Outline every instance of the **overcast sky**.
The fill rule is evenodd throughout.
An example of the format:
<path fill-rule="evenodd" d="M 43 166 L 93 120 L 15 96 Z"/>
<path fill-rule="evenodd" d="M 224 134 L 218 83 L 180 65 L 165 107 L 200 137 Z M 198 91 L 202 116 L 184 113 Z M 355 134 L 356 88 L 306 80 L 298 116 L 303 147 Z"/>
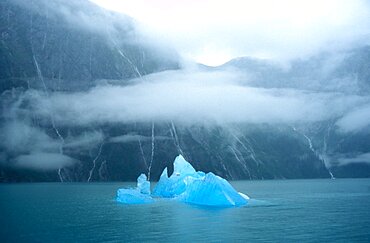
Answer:
<path fill-rule="evenodd" d="M 370 2 L 365 0 L 282 0 L 278 1 L 270 0 L 182 0 L 178 1 L 164 0 L 91 0 L 106 8 L 127 14 L 141 22 L 141 31 L 155 36 L 159 39 L 170 41 L 184 57 L 190 58 L 202 63 L 210 65 L 222 64 L 232 58 L 242 56 L 249 56 L 287 61 L 293 58 L 304 58 L 323 50 L 333 50 L 343 49 L 363 42 L 369 38 L 370 13 L 369 8 Z"/>

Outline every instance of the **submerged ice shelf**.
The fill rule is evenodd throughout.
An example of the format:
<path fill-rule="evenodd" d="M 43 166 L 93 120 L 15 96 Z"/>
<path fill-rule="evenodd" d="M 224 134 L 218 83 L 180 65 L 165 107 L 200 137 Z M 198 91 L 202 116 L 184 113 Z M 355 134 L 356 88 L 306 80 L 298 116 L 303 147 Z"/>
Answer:
<path fill-rule="evenodd" d="M 136 204 L 151 203 L 155 201 L 152 196 L 160 198 L 172 198 L 187 203 L 199 205 L 220 207 L 239 206 L 247 205 L 249 197 L 244 194 L 238 192 L 224 179 L 210 172 L 206 174 L 201 171 L 197 171 L 180 155 L 176 157 L 174 164 L 174 173 L 168 178 L 166 167 L 162 173 L 159 181 L 154 189 L 152 194 L 150 194 L 150 183 L 144 174 L 141 174 L 138 178 L 137 188 L 131 189 L 119 189 L 117 192 L 117 201 L 128 204 Z"/>

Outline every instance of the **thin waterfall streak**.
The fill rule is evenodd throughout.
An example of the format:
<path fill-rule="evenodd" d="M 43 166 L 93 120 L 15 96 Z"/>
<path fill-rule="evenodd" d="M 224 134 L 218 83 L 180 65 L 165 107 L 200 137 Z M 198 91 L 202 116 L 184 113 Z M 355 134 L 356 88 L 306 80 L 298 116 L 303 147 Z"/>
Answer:
<path fill-rule="evenodd" d="M 138 69 L 136 65 L 134 65 L 134 64 L 123 52 L 118 46 L 118 45 L 114 40 L 113 43 L 115 46 L 119 54 L 129 63 L 131 67 L 138 76 L 138 77 L 142 78 L 142 75 Z"/>
<path fill-rule="evenodd" d="M 243 148 L 250 153 L 251 153 L 250 149 L 248 148 L 247 147 L 234 133 L 231 133 L 232 135 Z"/>
<path fill-rule="evenodd" d="M 331 179 L 335 179 L 329 167 L 327 159 L 327 154 L 326 156 L 327 150 L 327 140 L 326 142 L 327 137 L 325 136 L 329 136 L 330 128 L 330 126 L 328 130 L 328 134 L 324 136 L 323 143 L 323 149 L 322 153 L 318 152 L 313 146 L 312 140 L 305 134 L 301 132 L 300 132 L 294 127 L 291 128 L 297 133 L 301 135 L 307 140 L 309 147 L 310 150 L 323 162 L 325 167 L 329 174 L 331 178 Z"/>
<path fill-rule="evenodd" d="M 327 129 L 327 133 L 324 137 L 324 149 L 323 147 L 324 153 L 324 160 L 325 158 L 324 162 L 325 166 L 326 167 L 331 178 L 331 179 L 335 179 L 335 178 L 332 172 L 331 171 L 329 163 L 327 160 L 328 156 L 327 155 L 327 146 L 328 148 L 327 143 L 328 138 L 329 140 L 331 130 L 333 125 L 334 124 L 329 124 Z"/>
<path fill-rule="evenodd" d="M 315 154 L 315 155 L 320 157 L 320 155 L 315 149 L 313 146 L 313 144 L 311 138 L 309 137 L 305 134 L 299 131 L 294 127 L 291 128 L 297 133 L 305 138 L 308 144 L 309 149 Z"/>
<path fill-rule="evenodd" d="M 328 171 L 331 177 L 331 179 L 335 179 L 335 178 L 332 172 L 328 169 Z"/>
<path fill-rule="evenodd" d="M 172 138 L 173 137 L 175 145 L 176 146 L 178 151 L 181 155 L 185 156 L 180 146 L 178 137 L 175 126 L 173 122 L 174 121 L 171 121 L 171 125 L 172 131 L 170 128 L 171 134 Z"/>
<path fill-rule="evenodd" d="M 217 155 L 218 159 L 219 157 L 220 163 L 226 174 L 228 171 L 225 165 L 221 156 Z"/>
<path fill-rule="evenodd" d="M 256 156 L 255 152 L 251 143 L 248 138 L 247 138 L 243 136 L 243 137 L 247 142 L 250 150 L 254 158 Z M 261 161 L 258 162 L 261 163 Z"/>
<path fill-rule="evenodd" d="M 99 148 L 98 154 L 97 155 L 94 159 L 93 162 L 93 166 L 91 170 L 89 172 L 89 176 L 87 182 L 90 182 L 91 179 L 96 166 L 96 162 L 100 156 L 102 151 L 102 148 L 104 144 L 104 142 L 102 142 Z"/>
<path fill-rule="evenodd" d="M 38 76 L 43 85 L 44 91 L 47 96 L 49 96 L 48 89 L 46 85 L 40 68 L 36 58 L 34 54 L 33 57 L 33 59 L 37 70 Z M 64 142 L 64 138 L 61 135 L 55 124 L 54 118 L 52 114 L 51 115 L 51 120 L 52 126 L 58 137 L 61 141 L 63 147 Z M 62 148 L 60 148 L 62 155 L 63 153 Z"/>
<path fill-rule="evenodd" d="M 118 50 L 119 54 L 129 63 L 135 72 L 139 77 L 143 77 L 142 76 L 138 69 L 125 54 L 119 49 Z"/>
<path fill-rule="evenodd" d="M 60 133 L 58 129 L 55 124 L 55 122 L 53 116 L 51 116 L 51 120 L 52 126 L 59 139 L 61 140 L 61 145 L 59 149 L 60 149 L 60 153 L 63 154 L 63 148 L 65 141 L 63 137 Z"/>
<path fill-rule="evenodd" d="M 247 141 L 249 146 L 249 148 L 233 133 L 231 131 L 231 134 L 236 140 L 249 154 L 249 156 L 256 164 L 257 165 L 261 164 L 261 161 L 257 160 L 255 154 L 255 153 L 249 141 Z"/>
<path fill-rule="evenodd" d="M 312 152 L 316 154 L 316 152 L 314 148 L 313 147 L 312 141 L 311 140 L 307 135 L 303 134 L 302 135 L 306 138 L 307 142 L 308 140 L 309 148 Z"/>
<path fill-rule="evenodd" d="M 64 182 L 61 172 L 62 172 L 62 170 L 60 167 L 58 170 L 58 174 L 60 182 Z"/>
<path fill-rule="evenodd" d="M 34 54 L 33 56 L 33 59 L 35 64 L 37 73 L 39 78 L 42 83 L 44 89 L 44 93 L 45 92 L 47 96 L 49 96 L 47 87 L 44 80 L 42 73 L 36 58 Z"/>
<path fill-rule="evenodd" d="M 104 160 L 101 164 L 98 170 L 99 174 L 99 178 L 102 179 L 103 179 L 103 174 L 102 176 L 103 171 L 102 173 L 103 167 L 106 163 L 106 160 Z"/>
<path fill-rule="evenodd" d="M 151 140 L 152 138 L 151 143 L 152 144 L 151 151 L 151 159 L 148 170 L 148 180 L 150 180 L 150 177 L 151 171 L 154 155 L 155 141 L 154 130 L 155 126 L 154 128 L 154 122 L 152 122 L 152 131 Z"/>
<path fill-rule="evenodd" d="M 44 91 L 47 97 L 49 97 L 48 89 L 45 83 L 40 67 L 36 58 L 34 54 L 33 53 L 33 58 L 37 73 L 39 78 L 42 83 Z M 54 130 L 61 142 L 59 149 L 60 154 L 63 154 L 63 147 L 65 142 L 63 137 L 56 126 L 53 114 L 50 114 L 51 123 Z M 64 180 L 62 176 L 62 170 L 60 167 L 58 170 L 58 175 L 61 182 L 64 182 Z"/>
<path fill-rule="evenodd" d="M 63 137 L 60 133 L 55 124 L 55 122 L 53 117 L 52 115 L 50 116 L 51 120 L 52 126 L 59 139 L 61 140 L 61 145 L 60 143 L 59 150 L 60 154 L 64 154 L 63 148 L 65 141 Z M 63 178 L 62 177 L 62 169 L 60 169 L 62 168 L 58 169 L 58 173 L 60 181 L 60 182 L 64 182 Z"/>
<path fill-rule="evenodd" d="M 327 130 L 327 132 L 324 136 L 324 145 L 323 150 L 325 151 L 323 151 L 326 156 L 327 152 L 327 140 L 329 139 L 332 126 L 332 125 L 329 124 Z"/>
<path fill-rule="evenodd" d="M 177 146 L 173 132 L 171 127 L 171 125 L 169 130 L 173 141 L 175 146 L 176 146 L 176 147 L 179 153 L 179 151 L 178 146 Z"/>
<path fill-rule="evenodd" d="M 235 147 L 235 150 L 232 146 L 228 146 L 230 147 L 232 152 L 233 152 L 234 156 L 239 162 L 247 172 L 249 176 L 250 181 L 251 179 L 251 175 L 249 170 L 246 164 L 246 162 L 242 156 L 241 155 L 240 159 L 236 152 L 237 150 L 239 154 L 241 154 L 240 151 L 238 151 Z"/>
<path fill-rule="evenodd" d="M 144 153 L 140 137 L 138 137 L 139 146 L 142 157 L 146 168 L 148 168 L 148 166 Z"/>

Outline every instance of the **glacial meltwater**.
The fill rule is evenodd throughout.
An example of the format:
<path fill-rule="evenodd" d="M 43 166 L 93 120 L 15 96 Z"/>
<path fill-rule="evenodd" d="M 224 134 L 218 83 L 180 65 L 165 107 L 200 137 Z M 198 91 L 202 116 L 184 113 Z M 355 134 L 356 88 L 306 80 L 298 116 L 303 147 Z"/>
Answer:
<path fill-rule="evenodd" d="M 130 205 L 121 204 L 115 200 L 117 189 L 122 187 L 135 186 L 137 183 L 45 183 L 23 184 L 0 184 L 0 242 L 154 242 L 252 242 L 256 241 L 267 242 L 370 242 L 370 179 L 322 179 L 318 180 L 288 180 L 242 181 L 231 182 L 235 189 L 246 194 L 252 198 L 246 207 L 214 208 L 201 207 L 164 199 L 152 204 Z"/>

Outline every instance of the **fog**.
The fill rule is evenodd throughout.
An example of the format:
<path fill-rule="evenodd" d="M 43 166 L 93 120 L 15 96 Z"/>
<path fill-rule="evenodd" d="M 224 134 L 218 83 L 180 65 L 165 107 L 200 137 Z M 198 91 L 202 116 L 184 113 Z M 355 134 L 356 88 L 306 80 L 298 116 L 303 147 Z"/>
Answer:
<path fill-rule="evenodd" d="M 72 93 L 54 92 L 48 97 L 42 93 L 33 91 L 27 92 L 23 95 L 22 99 L 29 104 L 28 111 L 19 107 L 14 107 L 13 111 L 20 111 L 24 114 L 28 112 L 46 119 L 52 114 L 56 123 L 66 126 L 88 126 L 96 124 L 115 123 L 152 122 L 161 122 L 172 121 L 185 125 L 189 125 L 206 122 L 210 124 L 223 125 L 238 123 L 294 124 L 299 123 L 305 124 L 332 119 L 340 119 L 337 123 L 338 128 L 343 132 L 353 131 L 366 127 L 369 123 L 369 110 L 368 105 L 370 97 L 338 92 L 320 92 L 289 88 L 261 88 L 245 85 L 247 77 L 235 71 L 199 71 L 193 70 L 168 71 L 146 76 L 144 78 L 131 80 L 129 85 L 99 85 L 86 92 L 76 92 Z M 79 138 L 68 146 L 77 145 L 86 142 L 84 138 Z M 101 135 L 94 133 L 89 140 L 101 140 Z M 130 139 L 126 137 L 120 140 Z"/>
<path fill-rule="evenodd" d="M 365 106 L 356 107 L 350 112 L 341 118 L 337 123 L 337 124 L 342 132 L 357 132 L 369 126 L 370 124 L 370 105 L 368 102 Z"/>
<path fill-rule="evenodd" d="M 103 127 L 107 124 L 160 123 L 170 122 L 183 126 L 203 125 L 212 126 L 227 126 L 235 124 L 267 124 L 271 125 L 308 126 L 314 123 L 337 119 L 333 131 L 344 134 L 368 131 L 370 123 L 370 96 L 345 92 L 346 88 L 337 87 L 334 91 L 316 91 L 294 88 L 273 88 L 255 87 L 248 85 L 250 77 L 244 73 L 235 70 L 209 71 L 199 69 L 167 71 L 128 81 L 116 81 L 112 84 L 101 84 L 83 92 L 54 92 L 47 95 L 43 92 L 31 90 L 24 93 L 6 109 L 5 116 L 12 120 L 2 127 L 1 143 L 8 153 L 19 155 L 8 161 L 13 166 L 30 169 L 52 170 L 72 165 L 78 161 L 59 152 L 61 148 L 71 151 L 90 151 L 104 143 L 123 143 L 151 141 L 151 137 L 130 133 L 112 137 L 106 137 L 103 132 L 93 127 Z M 70 134 L 62 141 L 58 138 L 52 138 L 42 129 L 34 126 L 27 122 L 32 117 L 37 117 L 41 123 L 49 123 L 52 116 L 56 126 L 69 127 L 89 127 L 92 128 L 79 135 Z M 337 158 L 337 163 L 344 164 L 359 161 L 367 161 L 368 157 L 364 156 Z M 156 136 L 155 140 L 165 140 L 169 137 Z"/>
<path fill-rule="evenodd" d="M 85 132 L 81 135 L 77 136 L 69 136 L 65 139 L 64 140 L 65 144 L 63 146 L 67 148 L 72 149 L 71 148 L 80 150 L 84 148 L 88 148 L 94 146 L 95 144 L 100 143 L 104 141 L 104 134 L 100 131 L 92 131 L 90 132 Z"/>
<path fill-rule="evenodd" d="M 19 153 L 23 152 L 27 153 L 31 151 L 39 151 L 41 150 L 50 152 L 54 151 L 58 151 L 60 144 L 58 141 L 56 141 L 49 136 L 41 129 L 30 125 L 25 122 L 22 122 L 19 117 L 17 120 L 10 122 L 4 124 L 1 130 L 0 141 L 1 145 L 7 148 L 7 150 L 13 153 Z"/>
<path fill-rule="evenodd" d="M 7 159 L 5 153 L 1 155 L 5 156 L 1 160 L 2 163 L 14 167 L 38 170 L 53 170 L 72 165 L 78 161 L 66 155 L 61 154 L 60 151 L 62 144 L 60 140 L 53 139 L 53 138 L 46 134 L 46 132 L 40 128 L 30 125 L 18 118 L 19 120 L 7 123 L 1 128 L 0 143 L 2 148 L 5 148 L 8 154 L 16 156 L 14 158 Z M 80 144 L 78 137 L 73 143 L 76 144 Z M 89 135 L 87 139 L 90 140 L 94 137 Z"/>
<path fill-rule="evenodd" d="M 117 136 L 109 138 L 108 142 L 113 143 L 127 143 L 141 141 L 151 141 L 152 139 L 152 137 L 144 136 L 136 134 L 127 134 L 125 135 Z M 155 140 L 166 140 L 171 138 L 164 136 L 154 136 Z"/>
<path fill-rule="evenodd" d="M 361 154 L 358 154 L 354 156 L 349 156 L 343 157 L 338 159 L 338 162 L 342 165 L 344 165 L 352 163 L 363 163 L 365 162 L 370 163 L 370 153 L 365 153 Z"/>
<path fill-rule="evenodd" d="M 18 167 L 29 169 L 40 170 L 55 170 L 73 165 L 78 161 L 70 157 L 62 154 L 56 153 L 47 153 L 37 152 L 29 154 L 25 155 L 21 155 L 16 158 L 13 166 Z"/>
<path fill-rule="evenodd" d="M 183 56 L 208 65 L 219 65 L 235 57 L 248 56 L 271 59 L 281 62 L 286 62 L 298 58 L 306 58 L 323 51 L 338 51 L 347 49 L 365 42 L 369 43 L 370 25 L 370 3 L 365 0 L 348 1 L 344 0 L 329 0 L 325 1 L 313 0 L 282 0 L 278 1 L 270 0 L 255 1 L 251 0 L 220 0 L 216 1 L 204 0 L 176 1 L 160 0 L 155 2 L 148 0 L 91 0 L 109 9 L 127 14 L 138 20 L 140 24 L 138 28 L 143 33 L 161 40 L 170 41 Z"/>

